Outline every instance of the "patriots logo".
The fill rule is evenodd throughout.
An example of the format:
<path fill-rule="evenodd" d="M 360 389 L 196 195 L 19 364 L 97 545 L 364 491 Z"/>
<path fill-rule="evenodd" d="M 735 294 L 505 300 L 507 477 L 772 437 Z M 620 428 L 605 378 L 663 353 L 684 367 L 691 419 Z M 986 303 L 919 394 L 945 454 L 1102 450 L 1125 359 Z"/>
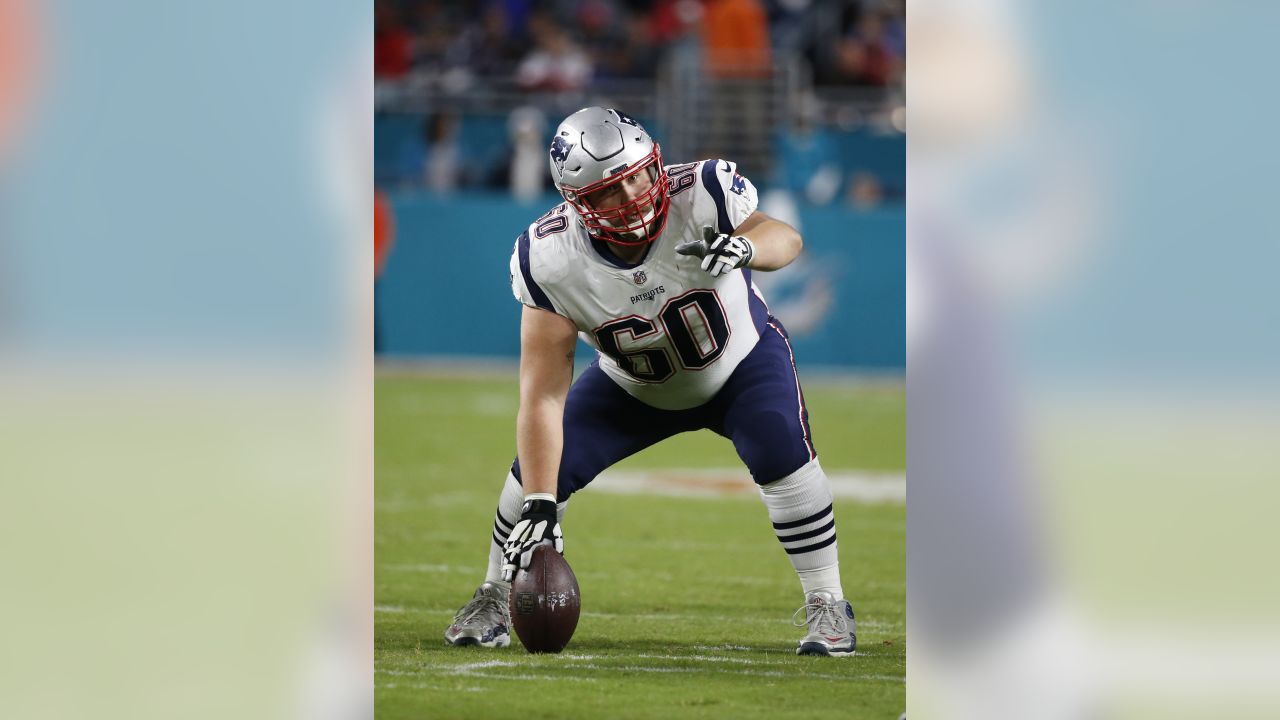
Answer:
<path fill-rule="evenodd" d="M 553 162 L 555 162 L 558 172 L 563 173 L 563 169 L 569 153 L 574 146 L 574 144 L 567 143 L 562 136 L 558 135 L 553 140 L 550 150 L 550 156 Z"/>
<path fill-rule="evenodd" d="M 744 195 L 746 188 L 745 178 L 738 173 L 735 172 L 731 185 L 731 191 L 740 195 Z"/>
<path fill-rule="evenodd" d="M 633 281 L 638 285 L 643 285 L 647 280 L 647 275 L 645 271 L 641 270 L 637 271 L 633 274 Z"/>

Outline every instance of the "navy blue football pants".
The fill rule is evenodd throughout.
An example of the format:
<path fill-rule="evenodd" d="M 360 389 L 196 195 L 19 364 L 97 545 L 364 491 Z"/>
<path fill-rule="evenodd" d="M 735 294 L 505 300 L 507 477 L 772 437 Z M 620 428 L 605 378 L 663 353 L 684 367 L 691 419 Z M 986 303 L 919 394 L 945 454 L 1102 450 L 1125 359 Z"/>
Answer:
<path fill-rule="evenodd" d="M 737 366 L 724 387 L 706 404 L 686 410 L 671 411 L 654 408 L 632 397 L 612 381 L 594 361 L 569 389 L 564 416 L 564 443 L 558 479 L 558 499 L 562 502 L 591 482 L 599 473 L 623 459 L 675 434 L 707 428 L 731 440 L 757 484 L 766 484 L 785 477 L 816 457 L 790 343 L 779 321 L 770 317 L 756 346 Z M 516 479 L 520 480 L 519 458 L 511 467 Z"/>

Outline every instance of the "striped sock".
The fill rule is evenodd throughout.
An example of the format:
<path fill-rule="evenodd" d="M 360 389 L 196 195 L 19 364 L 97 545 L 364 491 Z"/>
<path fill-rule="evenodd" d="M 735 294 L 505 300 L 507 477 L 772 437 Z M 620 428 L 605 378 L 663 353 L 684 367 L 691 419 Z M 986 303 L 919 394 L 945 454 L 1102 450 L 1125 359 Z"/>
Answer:
<path fill-rule="evenodd" d="M 492 530 L 488 564 L 485 581 L 509 588 L 509 583 L 502 581 L 503 556 L 502 552 L 507 536 L 520 517 L 523 500 L 523 489 L 513 474 L 509 473 L 499 499 Z"/>
<path fill-rule="evenodd" d="M 836 534 L 831 491 L 826 477 L 816 458 L 788 476 L 760 487 L 761 496 L 768 510 L 775 533 L 792 562 L 806 595 L 816 591 L 829 592 L 838 600 L 843 598 L 838 564 Z"/>
<path fill-rule="evenodd" d="M 508 590 L 510 584 L 501 580 L 501 573 L 503 562 L 502 551 L 507 537 L 520 516 L 523 503 L 523 487 L 509 471 L 503 490 L 500 495 L 493 528 L 485 581 L 499 585 Z M 558 504 L 557 509 L 558 520 L 562 521 L 567 505 L 567 501 Z"/>

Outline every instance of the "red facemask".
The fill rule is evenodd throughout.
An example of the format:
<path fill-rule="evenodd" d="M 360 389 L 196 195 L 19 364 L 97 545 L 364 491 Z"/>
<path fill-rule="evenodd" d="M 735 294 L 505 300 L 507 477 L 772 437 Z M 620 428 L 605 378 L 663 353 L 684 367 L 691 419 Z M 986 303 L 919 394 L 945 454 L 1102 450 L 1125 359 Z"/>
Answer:
<path fill-rule="evenodd" d="M 669 182 L 664 170 L 659 146 L 655 141 L 653 149 L 645 159 L 623 172 L 581 188 L 564 188 L 564 195 L 582 219 L 584 224 L 592 233 L 611 243 L 626 246 L 636 246 L 650 243 L 660 235 L 665 225 L 668 210 Z M 632 201 L 616 207 L 598 210 L 590 206 L 585 197 L 617 184 L 642 172 L 652 172 L 654 178 L 651 187 Z M 652 217 L 646 218 L 652 212 Z"/>

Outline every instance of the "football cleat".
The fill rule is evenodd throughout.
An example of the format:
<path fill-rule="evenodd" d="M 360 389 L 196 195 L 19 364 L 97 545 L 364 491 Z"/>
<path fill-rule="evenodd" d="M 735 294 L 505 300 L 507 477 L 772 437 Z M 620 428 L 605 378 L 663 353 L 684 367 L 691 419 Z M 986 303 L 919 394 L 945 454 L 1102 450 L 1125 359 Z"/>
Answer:
<path fill-rule="evenodd" d="M 806 604 L 797 610 L 793 617 L 793 624 L 797 627 L 807 627 L 809 633 L 800 641 L 796 654 L 840 657 L 853 657 L 856 647 L 856 624 L 853 609 L 847 600 L 836 600 L 831 593 L 817 591 L 807 595 Z M 806 620 L 799 623 L 796 619 L 803 611 Z"/>
<path fill-rule="evenodd" d="M 444 636 L 449 644 L 457 646 L 477 645 L 484 647 L 507 647 L 511 641 L 509 629 L 511 625 L 510 613 L 508 603 L 508 592 L 495 584 L 486 582 L 479 587 L 470 601 L 458 611 Z"/>

